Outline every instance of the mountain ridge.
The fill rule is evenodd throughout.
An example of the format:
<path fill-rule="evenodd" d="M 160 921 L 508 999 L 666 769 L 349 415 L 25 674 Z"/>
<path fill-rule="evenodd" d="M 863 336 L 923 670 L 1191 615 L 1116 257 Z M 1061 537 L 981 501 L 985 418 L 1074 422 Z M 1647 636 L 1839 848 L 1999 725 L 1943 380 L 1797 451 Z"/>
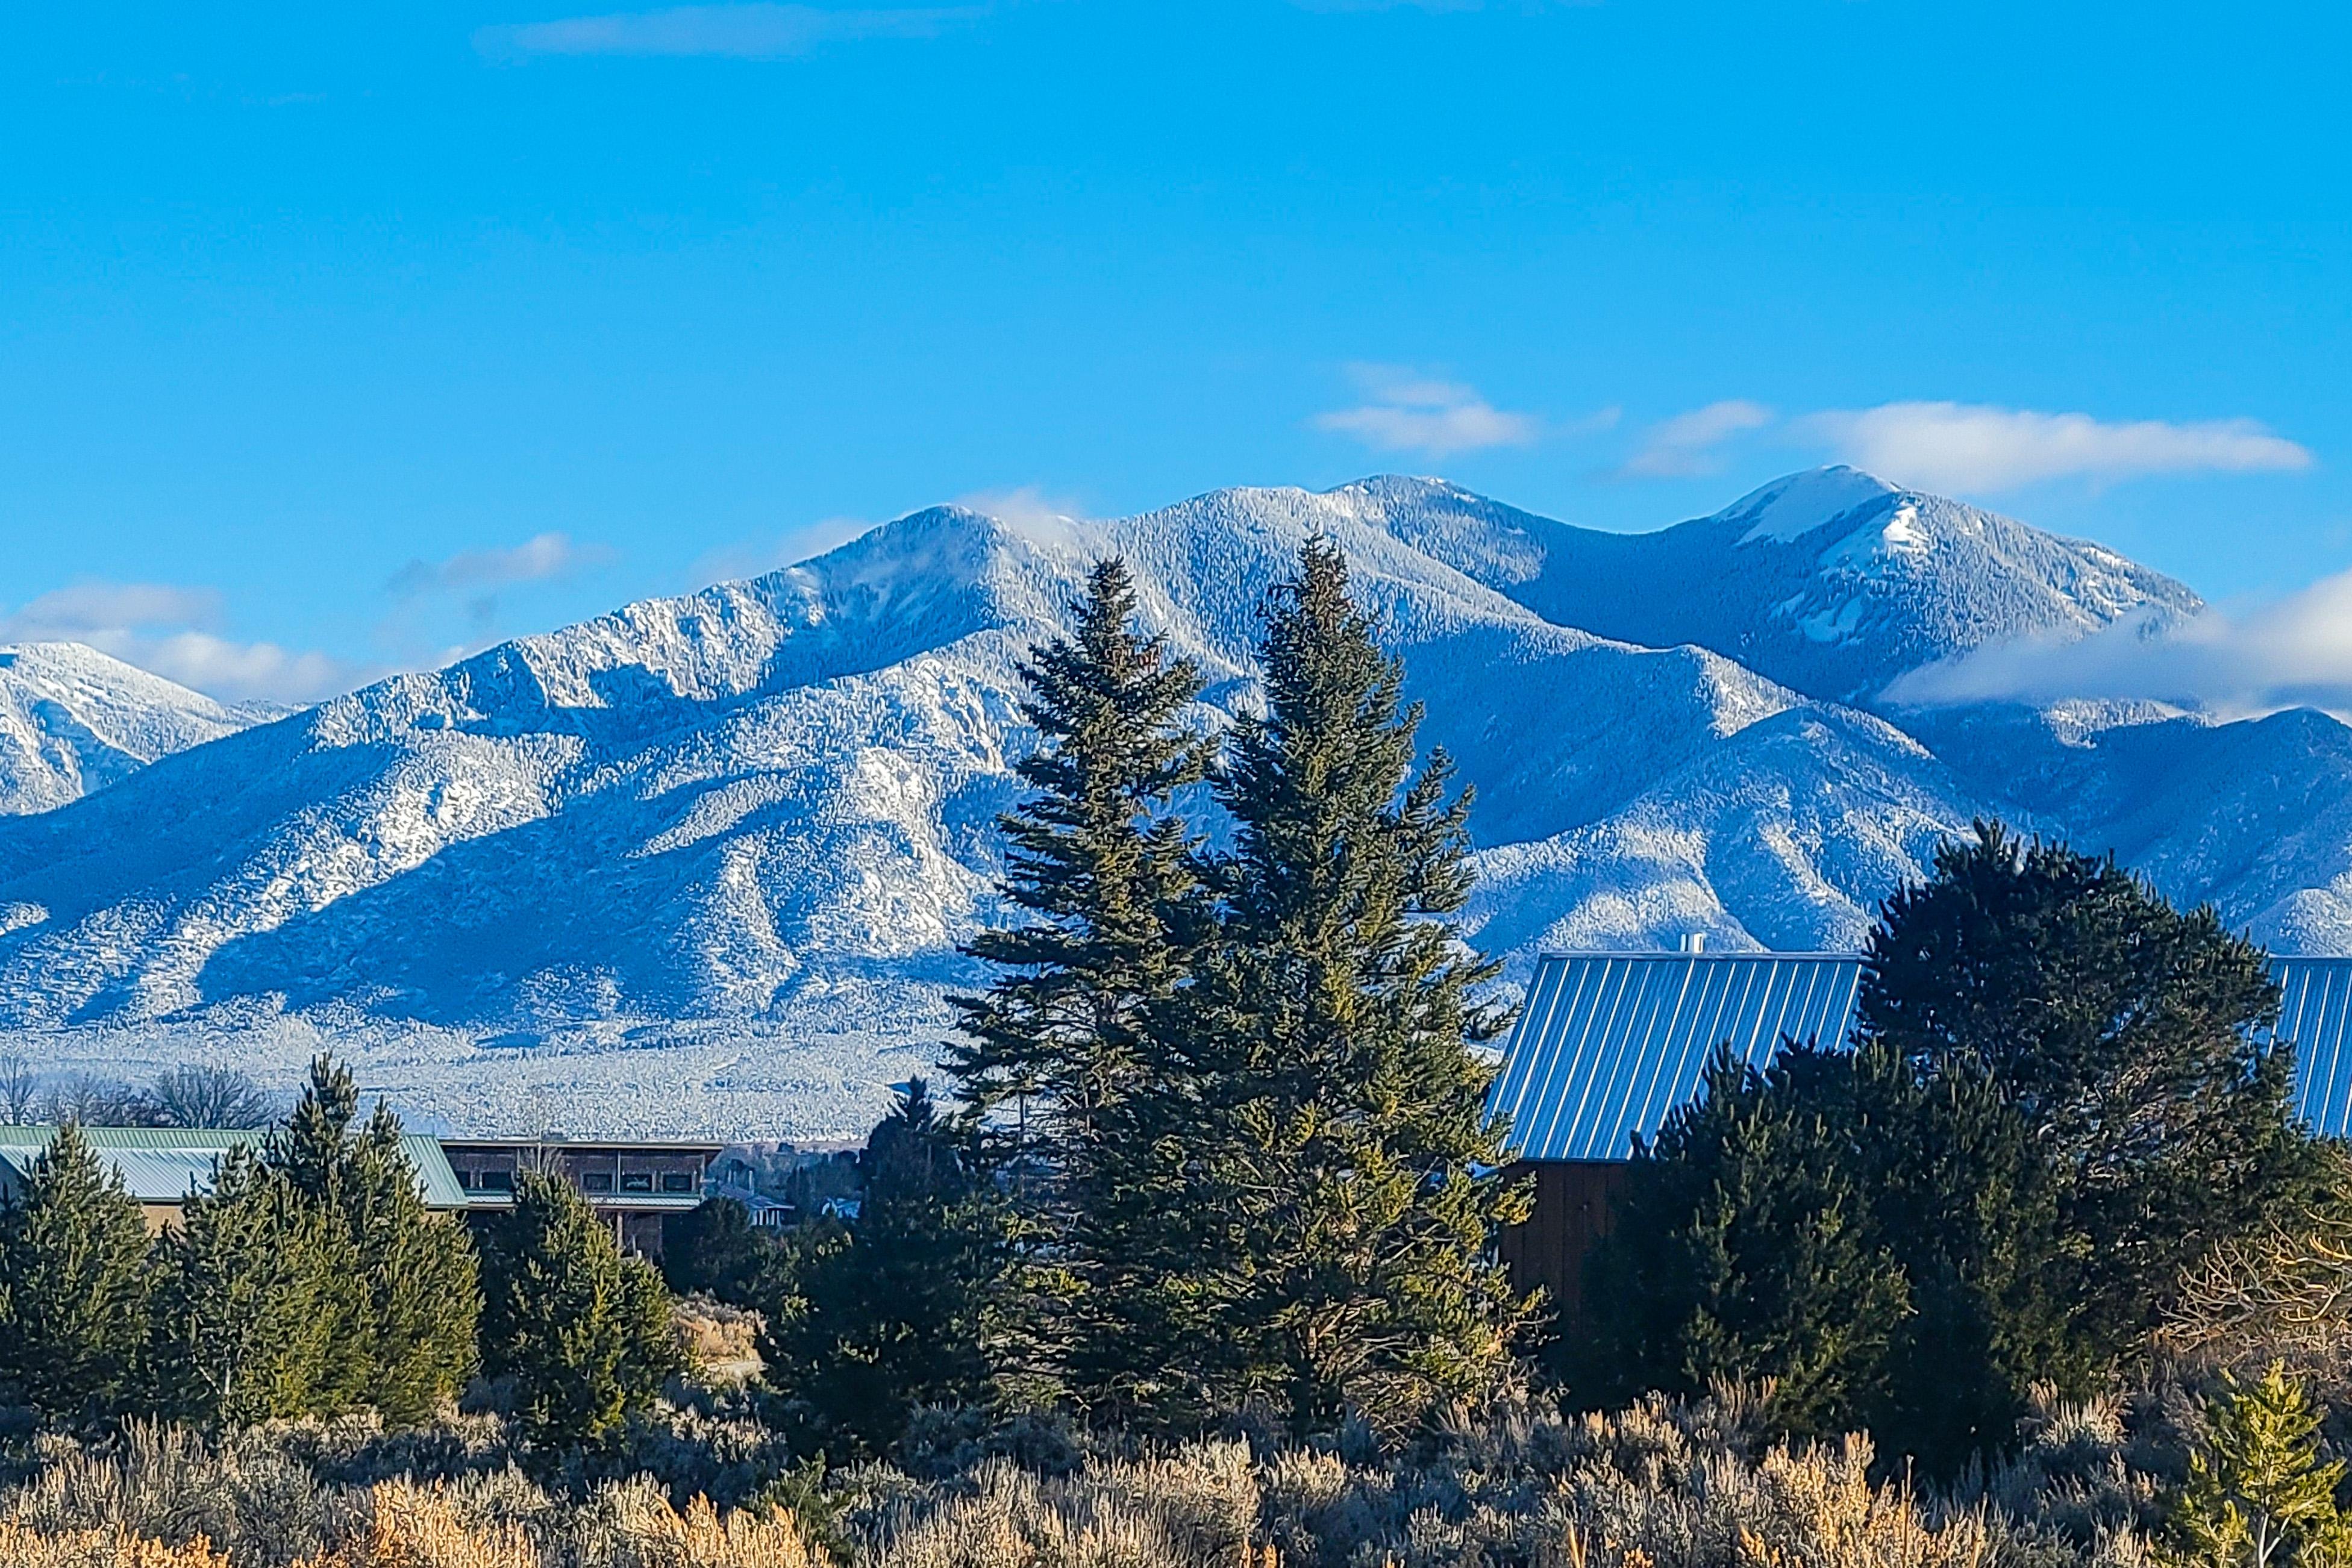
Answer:
<path fill-rule="evenodd" d="M 1126 518 L 1079 519 L 927 507 L 769 575 L 635 604 L 177 751 L 57 810 L 0 821 L 0 1024 L 61 1060 L 119 1061 L 195 1048 L 270 1065 L 330 1039 L 411 1110 L 473 1129 L 542 1115 L 567 1125 L 850 1131 L 950 1027 L 940 996 L 975 977 L 955 948 L 978 924 L 1000 918 L 992 820 L 1019 797 L 1019 663 L 1033 641 L 1063 631 L 1087 566 L 1106 552 L 1129 559 L 1145 617 L 1205 672 L 1204 716 L 1255 701 L 1255 609 L 1309 538 L 1335 543 L 1427 713 L 1423 745 L 1444 745 L 1481 795 L 1472 823 L 1481 879 L 1466 928 L 1519 974 L 1542 946 L 1654 946 L 1701 929 L 1719 946 L 1851 947 L 1887 890 L 1923 873 L 1939 839 L 1996 811 L 2030 829 L 2129 838 L 2174 889 L 2306 943 L 2352 932 L 2352 744 L 2344 727 L 2244 728 L 2162 714 L 1914 713 L 1868 700 L 1898 673 L 2005 636 L 2081 634 L 2125 615 L 2195 613 L 2190 591 L 2095 546 L 1841 470 L 1777 480 L 1712 516 L 1641 537 L 1573 528 L 1435 480 L 1379 476 L 1327 491 L 1229 488 Z M 2157 787 L 2177 754 L 2210 794 L 2246 758 L 2305 758 L 2306 840 L 2283 872 L 2249 836 L 2217 832 L 2191 789 Z M 1726 580 L 1695 607 L 1658 603 L 1712 567 Z M 1693 622 L 1662 646 L 1622 634 L 1675 612 Z M 2284 806 L 2241 781 L 2237 799 L 2263 822 Z M 1562 624 L 1560 604 L 1587 601 L 1598 624 Z"/>

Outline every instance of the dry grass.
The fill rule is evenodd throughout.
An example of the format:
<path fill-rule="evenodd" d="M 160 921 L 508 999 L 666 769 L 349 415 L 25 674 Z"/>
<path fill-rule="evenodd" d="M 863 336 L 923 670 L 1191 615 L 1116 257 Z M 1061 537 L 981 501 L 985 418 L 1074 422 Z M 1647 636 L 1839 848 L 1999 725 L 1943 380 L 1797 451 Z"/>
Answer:
<path fill-rule="evenodd" d="M 200 1537 L 175 1548 L 113 1528 L 45 1531 L 15 1518 L 0 1519 L 0 1568 L 231 1568 L 230 1560 Z"/>
<path fill-rule="evenodd" d="M 768 1460 L 734 1425 L 680 1413 L 662 1436 L 606 1457 L 615 1468 L 532 1480 L 482 1444 L 291 1428 L 205 1442 L 151 1427 L 98 1455 L 56 1444 L 28 1483 L 0 1498 L 0 1568 L 2146 1568 L 2145 1535 L 2159 1492 L 2114 1400 L 2042 1410 L 2021 1454 L 1960 1496 L 1923 1499 L 1874 1475 L 1867 1439 L 1789 1448 L 1758 1440 L 1752 1399 L 1728 1393 L 1699 1402 L 1652 1399 L 1617 1415 L 1577 1416 L 1528 1397 L 1455 1416 L 1442 1430 L 1402 1451 L 1355 1441 L 1300 1447 L 1234 1439 L 1161 1447 L 1062 1433 L 1056 1446 L 1027 1428 L 974 1432 L 970 1448 L 914 1476 L 880 1465 L 838 1473 L 805 1501 L 820 1531 L 769 1502 L 713 1506 L 709 1495 L 756 1500 Z"/>

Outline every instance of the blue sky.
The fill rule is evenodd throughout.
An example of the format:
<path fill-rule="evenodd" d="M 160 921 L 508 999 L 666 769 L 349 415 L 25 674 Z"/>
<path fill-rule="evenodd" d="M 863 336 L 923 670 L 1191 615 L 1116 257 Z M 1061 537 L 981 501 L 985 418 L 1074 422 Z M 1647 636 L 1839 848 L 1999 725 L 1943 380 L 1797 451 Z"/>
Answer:
<path fill-rule="evenodd" d="M 1431 472 L 1567 520 L 1637 529 L 1706 512 L 1774 474 L 1839 456 L 2112 544 L 2219 597 L 2256 603 L 2352 569 L 2352 98 L 2340 88 L 2352 27 L 2342 6 L 1612 0 L 1591 5 L 995 0 L 913 7 L 750 5 L 608 12 L 589 4 L 417 2 L 401 6 L 47 6 L 12 18 L 0 99 L 0 636 L 83 634 L 225 695 L 312 696 L 373 673 L 790 559 L 856 528 L 939 499 L 1027 491 L 1074 512 L 1123 513 L 1228 483 L 1329 485 L 1374 471 Z"/>

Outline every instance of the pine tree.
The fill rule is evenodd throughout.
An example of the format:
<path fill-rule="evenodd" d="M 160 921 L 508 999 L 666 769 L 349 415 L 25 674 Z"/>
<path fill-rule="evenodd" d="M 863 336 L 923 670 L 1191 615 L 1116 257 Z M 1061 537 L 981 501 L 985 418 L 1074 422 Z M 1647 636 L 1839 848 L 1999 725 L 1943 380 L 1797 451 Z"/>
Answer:
<path fill-rule="evenodd" d="M 1790 1051 L 1765 1075 L 1717 1075 L 1633 1169 L 1612 1237 L 1595 1252 L 1590 1342 L 1569 1349 L 1596 1396 L 1655 1386 L 1694 1391 L 1711 1376 L 1780 1379 L 1774 1415 L 1786 1430 L 1818 1434 L 1861 1427 L 1937 1477 L 2008 1442 L 2033 1384 L 2084 1394 L 2177 1292 L 2182 1270 L 2212 1245 L 2305 1189 L 2319 1164 L 2284 1113 L 2285 1052 L 2262 1052 L 2249 1038 L 2276 1009 L 2263 956 L 2201 912 L 2181 915 L 2109 862 L 1980 827 L 1974 841 L 1940 851 L 1934 878 L 1887 901 L 1863 982 L 1860 1038 L 1852 1054 Z M 1859 1305 L 1878 1273 L 1889 1282 L 1881 1312 Z"/>
<path fill-rule="evenodd" d="M 121 1176 L 104 1166 L 76 1123 L 67 1122 L 31 1166 L 20 1190 L 0 1206 L 0 1402 L 22 1403 L 61 1419 L 96 1416 L 117 1406 L 131 1388 L 143 1335 L 149 1244 L 139 1207 L 126 1193 Z"/>
<path fill-rule="evenodd" d="M 1164 1386 L 1144 1392 L 1177 1418 L 1267 1401 L 1301 1427 L 1329 1426 L 1350 1410 L 1390 1428 L 1410 1422 L 1439 1398 L 1477 1393 L 1500 1373 L 1526 1310 L 1489 1252 L 1494 1227 L 1525 1214 L 1526 1195 L 1490 1175 L 1506 1158 L 1482 1112 L 1486 1073 L 1465 1046 L 1496 1025 L 1470 1001 L 1471 988 L 1494 972 L 1469 954 L 1447 919 L 1467 898 L 1466 795 L 1449 802 L 1450 767 L 1441 753 L 1412 779 L 1419 709 L 1403 704 L 1402 666 L 1379 649 L 1335 549 L 1313 543 L 1268 605 L 1264 644 L 1265 714 L 1238 721 L 1216 792 L 1235 825 L 1234 849 L 1210 867 L 1223 910 L 1199 977 L 1163 1009 L 1184 1069 L 1167 1080 L 1161 1126 L 1182 1157 L 1183 1188 L 1151 1199 L 1160 1228 L 1149 1312 L 1164 1324 Z"/>
<path fill-rule="evenodd" d="M 339 1210 L 324 1217 L 329 1227 L 340 1226 L 357 1269 L 352 1281 L 367 1376 L 357 1387 L 358 1396 L 391 1423 L 421 1424 L 462 1390 L 477 1363 L 476 1331 L 481 1301 L 475 1249 L 458 1221 L 426 1209 L 415 1168 L 403 1149 L 400 1123 L 380 1103 L 363 1132 L 347 1145 Z"/>
<path fill-rule="evenodd" d="M 2286 1110 L 2292 1053 L 2254 1043 L 2277 1013 L 2278 997 L 2262 949 L 2231 934 L 2209 907 L 2181 914 L 2113 862 L 2044 842 L 2021 843 L 1995 824 L 1979 823 L 1973 840 L 1939 849 L 1932 879 L 1892 896 L 1871 939 L 1860 1009 L 1862 1035 L 1902 1054 L 1926 1078 L 1979 1071 L 2015 1109 L 2053 1174 L 2062 1224 L 2090 1265 L 2077 1280 L 2080 1327 L 2112 1354 L 2160 1321 L 2185 1271 L 2218 1239 L 2241 1232 L 2316 1181 L 2315 1156 Z"/>
<path fill-rule="evenodd" d="M 1124 1315 L 1134 1295 L 1122 1282 L 1134 1268 L 1131 1206 L 1165 1149 L 1138 1131 L 1132 1098 L 1154 1055 L 1144 1019 L 1181 983 L 1202 924 L 1186 826 L 1168 809 L 1172 793 L 1202 776 L 1207 743 L 1181 718 L 1202 687 L 1199 670 L 1138 629 L 1135 590 L 1125 564 L 1110 558 L 1093 568 L 1086 598 L 1074 605 L 1076 636 L 1044 644 L 1022 671 L 1031 689 L 1022 709 L 1043 743 L 1018 768 L 1034 793 L 999 824 L 1007 846 L 1003 894 L 1034 919 L 1017 929 L 982 933 L 966 950 L 998 972 L 983 997 L 958 998 L 964 1042 L 950 1049 L 948 1068 L 982 1133 L 980 1157 L 1003 1174 L 1023 1241 L 1023 1266 L 1006 1277 L 1011 1343 L 998 1347 L 1023 1382 L 1058 1384 L 1083 1402 L 1096 1400 L 1153 1349 L 1150 1328 Z"/>
<path fill-rule="evenodd" d="M 311 1413 L 329 1404 L 336 1343 L 339 1254 L 328 1245 L 321 1214 L 292 1185 L 240 1145 L 219 1158 L 211 1191 L 192 1196 L 183 1206 L 181 1222 L 160 1245 L 150 1318 L 150 1354 L 160 1406 L 193 1422 L 234 1425 Z"/>
<path fill-rule="evenodd" d="M 2209 1409 L 2208 1439 L 2190 1458 L 2188 1482 L 2174 1502 L 2169 1525 L 2176 1562 L 2208 1568 L 2288 1568 L 2296 1563 L 2334 1563 L 2345 1558 L 2347 1522 L 2334 1496 L 2346 1468 L 2342 1461 L 2321 1461 L 2318 1452 L 2319 1412 L 2311 1407 L 2301 1387 L 2285 1377 L 2283 1367 L 2274 1362 L 2261 1381 L 2247 1388 L 2231 1382 L 2227 1395 Z"/>
<path fill-rule="evenodd" d="M 1649 1389 L 1696 1395 L 1717 1381 L 1773 1385 L 1767 1419 L 1780 1432 L 1818 1437 L 1853 1428 L 1885 1401 L 1887 1350 L 1912 1310 L 1909 1289 L 1875 1225 L 1871 1196 L 1851 1155 L 1864 1111 L 1853 1062 L 1844 1054 L 1792 1047 L 1762 1073 L 1723 1053 L 1711 1063 L 1700 1098 L 1671 1114 L 1654 1144 L 1634 1161 L 1610 1243 L 1596 1251 L 1587 1295 L 1593 1304 L 1579 1349 L 1581 1392 L 1601 1403 L 1622 1403 Z"/>
<path fill-rule="evenodd" d="M 706 1293 L 719 1301 L 738 1305 L 751 1305 L 764 1272 L 775 1260 L 777 1243 L 753 1227 L 744 1204 L 729 1197 L 709 1197 L 685 1214 L 669 1217 L 664 1221 L 661 1271 L 666 1283 L 677 1294 Z"/>
<path fill-rule="evenodd" d="M 682 1355 L 667 1321 L 667 1292 L 648 1265 L 622 1258 L 609 1230 L 569 1184 L 544 1172 L 526 1171 L 517 1180 L 513 1207 L 488 1228 L 482 1249 L 481 1363 L 484 1373 L 514 1380 L 516 1414 L 531 1442 L 558 1446 L 603 1440 L 617 1430 L 627 1413 L 648 1405 L 668 1375 L 683 1367 Z"/>
<path fill-rule="evenodd" d="M 854 1223 L 817 1225 L 798 1239 L 785 1266 L 772 1274 L 761 1349 L 770 1385 L 799 1400 L 808 1412 L 819 1440 L 866 1453 L 887 1452 L 919 1404 L 977 1404 L 989 1395 L 991 1365 L 982 1343 L 990 1285 L 1005 1267 L 1004 1228 L 993 1190 L 973 1174 L 965 1139 L 938 1115 L 919 1078 L 872 1135 L 861 1162 L 864 1186 Z"/>
<path fill-rule="evenodd" d="M 310 1082 L 282 1129 L 268 1144 L 268 1164 L 317 1216 L 318 1245 L 328 1257 L 329 1296 L 320 1308 L 333 1317 L 336 1352 L 319 1400 L 326 1410 L 367 1404 L 394 1423 L 420 1423 L 461 1389 L 476 1364 L 475 1333 L 480 1301 L 474 1249 L 461 1228 L 427 1210 L 402 1144 L 400 1123 L 381 1102 L 364 1128 L 353 1133 L 360 1096 L 350 1069 L 321 1054 L 311 1065 Z"/>

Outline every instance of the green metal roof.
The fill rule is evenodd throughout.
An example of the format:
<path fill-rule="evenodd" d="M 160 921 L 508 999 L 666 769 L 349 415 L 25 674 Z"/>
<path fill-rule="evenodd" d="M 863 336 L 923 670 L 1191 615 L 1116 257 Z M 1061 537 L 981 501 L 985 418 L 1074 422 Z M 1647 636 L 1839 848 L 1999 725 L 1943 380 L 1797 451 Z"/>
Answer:
<path fill-rule="evenodd" d="M 234 1146 L 257 1145 L 269 1135 L 267 1130 L 202 1130 L 89 1127 L 82 1130 L 93 1151 L 121 1174 L 131 1197 L 145 1204 L 177 1204 L 193 1190 L 209 1190 L 218 1158 Z M 457 1210 L 468 1202 L 437 1140 L 426 1134 L 403 1134 L 402 1149 L 416 1176 L 420 1194 L 428 1207 Z M 55 1126 L 0 1126 L 0 1173 L 18 1180 L 57 1135 Z"/>

